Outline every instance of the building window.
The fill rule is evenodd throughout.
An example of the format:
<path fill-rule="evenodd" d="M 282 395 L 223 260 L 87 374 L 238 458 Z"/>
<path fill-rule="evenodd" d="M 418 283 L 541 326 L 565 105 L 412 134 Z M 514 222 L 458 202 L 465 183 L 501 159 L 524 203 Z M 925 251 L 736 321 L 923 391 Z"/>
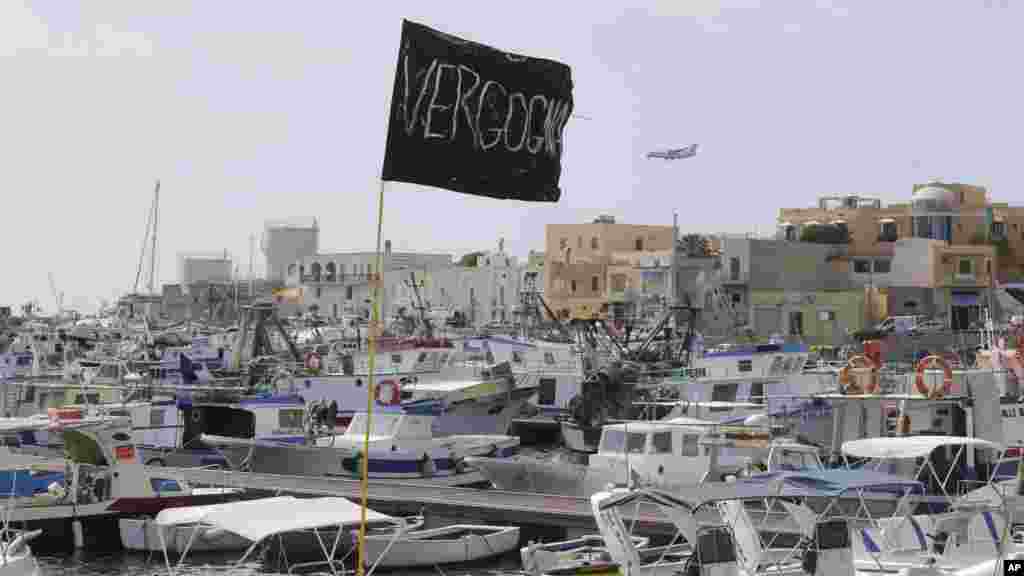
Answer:
<path fill-rule="evenodd" d="M 315 282 L 319 282 L 321 279 L 321 266 L 319 262 L 314 262 L 311 266 L 311 270 L 312 280 Z"/>
<path fill-rule="evenodd" d="M 880 232 L 879 241 L 886 242 L 895 242 L 898 238 L 898 230 L 896 222 L 883 222 L 880 227 Z"/>
<path fill-rule="evenodd" d="M 599 246 L 598 238 L 594 237 L 591 240 L 591 249 L 594 250 L 598 250 Z"/>
<path fill-rule="evenodd" d="M 638 251 L 642 251 L 643 249 L 643 238 L 636 238 L 635 241 L 635 250 Z"/>
<path fill-rule="evenodd" d="M 559 244 L 560 250 L 564 250 L 568 248 L 568 239 L 566 238 L 561 238 L 559 242 Z"/>
<path fill-rule="evenodd" d="M 790 321 L 789 326 L 790 335 L 797 336 L 801 336 L 804 334 L 803 329 L 803 316 L 802 311 L 791 311 L 789 317 Z"/>
<path fill-rule="evenodd" d="M 958 274 L 964 276 L 973 276 L 973 263 L 971 259 L 967 258 L 960 258 L 958 265 Z"/>
<path fill-rule="evenodd" d="M 501 306 L 505 306 L 505 287 L 500 285 L 499 290 L 499 302 Z"/>
<path fill-rule="evenodd" d="M 336 302 L 332 304 L 332 317 L 337 318 L 338 316 L 338 305 Z"/>
<path fill-rule="evenodd" d="M 733 305 L 740 305 L 742 301 L 742 297 L 741 294 L 737 293 L 733 293 L 731 296 L 731 300 Z"/>
<path fill-rule="evenodd" d="M 326 282 L 335 282 L 337 279 L 336 270 L 336 266 L 334 262 L 328 262 L 325 268 Z"/>
<path fill-rule="evenodd" d="M 1006 238 L 1006 226 L 1005 222 L 992 222 L 992 229 L 991 233 L 994 240 L 1001 240 Z"/>
<path fill-rule="evenodd" d="M 863 259 L 854 260 L 854 272 L 858 274 L 866 274 L 871 272 L 871 261 Z"/>
<path fill-rule="evenodd" d="M 986 258 L 985 262 L 986 272 L 986 276 L 991 276 L 992 272 L 991 265 L 991 260 Z"/>
<path fill-rule="evenodd" d="M 599 288 L 599 277 L 595 275 L 596 276 L 592 276 L 591 288 L 592 292 L 598 292 Z"/>
<path fill-rule="evenodd" d="M 874 262 L 874 273 L 879 274 L 888 274 L 891 270 L 891 260 L 887 259 L 875 259 Z"/>
<path fill-rule="evenodd" d="M 627 280 L 625 274 L 615 274 L 612 278 L 612 289 L 615 291 L 624 291 L 626 288 L 626 282 Z"/>
<path fill-rule="evenodd" d="M 571 280 L 571 291 L 574 295 L 576 293 L 577 289 L 577 287 L 576 280 Z"/>
<path fill-rule="evenodd" d="M 295 264 L 291 264 L 290 266 L 289 264 L 288 270 L 287 272 L 289 276 L 293 276 L 295 274 L 296 270 L 296 266 Z"/>
<path fill-rule="evenodd" d="M 730 279 L 737 282 L 740 278 L 740 259 L 737 257 L 731 257 L 730 260 Z"/>
<path fill-rule="evenodd" d="M 788 241 L 796 241 L 796 231 L 795 226 L 791 225 L 785 227 L 785 239 Z"/>
<path fill-rule="evenodd" d="M 581 236 L 577 238 L 577 247 L 578 249 L 582 249 L 583 245 L 583 240 Z"/>
<path fill-rule="evenodd" d="M 818 319 L 823 322 L 830 321 L 835 321 L 835 311 L 831 310 L 820 310 L 818 313 Z"/>
<path fill-rule="evenodd" d="M 351 301 L 353 298 L 353 288 L 350 284 L 350 286 L 346 286 L 346 300 Z"/>
<path fill-rule="evenodd" d="M 738 371 L 742 373 L 743 372 L 752 372 L 752 360 L 748 359 L 745 359 L 738 361 Z"/>

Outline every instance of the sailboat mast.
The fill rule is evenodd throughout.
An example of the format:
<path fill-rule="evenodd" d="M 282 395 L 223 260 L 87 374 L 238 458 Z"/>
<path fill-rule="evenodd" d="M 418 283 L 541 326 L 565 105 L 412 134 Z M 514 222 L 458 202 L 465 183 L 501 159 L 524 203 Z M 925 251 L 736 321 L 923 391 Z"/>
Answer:
<path fill-rule="evenodd" d="M 160 182 L 158 179 L 155 186 L 153 210 L 153 220 L 152 239 L 150 259 L 150 272 L 148 284 L 148 290 L 151 295 L 155 293 L 155 282 L 156 260 L 159 201 Z"/>

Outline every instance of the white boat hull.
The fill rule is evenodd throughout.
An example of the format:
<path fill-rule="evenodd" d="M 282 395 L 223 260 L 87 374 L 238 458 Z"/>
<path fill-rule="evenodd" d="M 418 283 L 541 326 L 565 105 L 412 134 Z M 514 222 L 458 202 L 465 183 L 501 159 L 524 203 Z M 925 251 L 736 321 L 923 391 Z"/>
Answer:
<path fill-rule="evenodd" d="M 41 572 L 35 558 L 30 554 L 11 558 L 7 558 L 6 560 L 0 559 L 0 576 L 40 576 Z"/>
<path fill-rule="evenodd" d="M 392 534 L 368 535 L 365 542 L 365 562 L 368 566 L 378 562 L 381 568 L 399 568 L 469 562 L 500 555 L 515 549 L 519 542 L 520 531 L 518 527 L 506 527 L 463 525 L 457 525 L 436 529 L 408 532 L 391 542 L 394 538 Z M 463 531 L 472 531 L 472 534 L 458 535 Z M 451 534 L 451 539 L 444 537 Z"/>
<path fill-rule="evenodd" d="M 189 551 L 201 552 L 244 551 L 252 543 L 243 538 L 228 532 L 211 530 L 202 526 L 197 533 L 193 526 L 169 526 L 164 528 L 163 538 L 169 553 L 181 554 L 188 547 Z M 122 518 L 119 523 L 122 544 L 126 550 L 149 552 L 162 552 L 160 529 L 152 519 L 144 518 Z"/>

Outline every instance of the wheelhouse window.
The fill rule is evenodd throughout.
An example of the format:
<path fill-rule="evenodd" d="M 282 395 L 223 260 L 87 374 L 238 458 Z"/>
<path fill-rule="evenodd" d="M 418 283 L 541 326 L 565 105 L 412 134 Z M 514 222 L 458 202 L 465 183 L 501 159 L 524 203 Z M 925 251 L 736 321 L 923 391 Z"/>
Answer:
<path fill-rule="evenodd" d="M 639 454 L 644 452 L 646 441 L 646 434 L 642 433 L 629 433 L 627 441 L 627 449 L 630 454 Z"/>
<path fill-rule="evenodd" d="M 279 427 L 283 429 L 301 429 L 303 426 L 303 409 L 280 409 L 278 415 Z"/>
<path fill-rule="evenodd" d="M 656 432 L 652 434 L 651 443 L 651 454 L 672 454 L 672 431 L 666 431 L 664 432 Z"/>
<path fill-rule="evenodd" d="M 556 394 L 556 380 L 553 378 L 539 378 L 538 397 L 538 404 L 550 406 L 555 404 Z"/>
<path fill-rule="evenodd" d="M 602 452 L 611 453 L 621 453 L 625 451 L 626 436 L 624 431 L 618 430 L 605 429 L 603 436 L 601 450 Z"/>
<path fill-rule="evenodd" d="M 888 274 L 891 270 L 891 260 L 882 258 L 874 260 L 874 273 L 879 274 Z"/>
<path fill-rule="evenodd" d="M 698 435 L 692 434 L 687 434 L 683 436 L 681 450 L 681 456 L 694 457 L 699 455 Z"/>
<path fill-rule="evenodd" d="M 792 311 L 790 314 L 790 334 L 796 336 L 803 336 L 803 315 L 801 311 Z"/>
<path fill-rule="evenodd" d="M 854 267 L 854 272 L 858 274 L 867 274 L 871 272 L 871 261 L 864 259 L 858 259 L 853 261 Z"/>

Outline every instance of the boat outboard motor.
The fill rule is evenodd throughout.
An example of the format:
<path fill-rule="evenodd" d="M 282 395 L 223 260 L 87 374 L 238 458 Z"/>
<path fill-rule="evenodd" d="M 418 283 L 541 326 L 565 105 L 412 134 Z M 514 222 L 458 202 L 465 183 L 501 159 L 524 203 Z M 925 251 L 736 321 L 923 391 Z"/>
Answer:
<path fill-rule="evenodd" d="M 809 576 L 853 576 L 855 572 L 851 547 L 849 527 L 846 521 L 841 519 L 835 519 L 818 523 L 815 528 L 815 537 L 810 546 L 803 555 L 802 564 L 803 569 Z"/>

